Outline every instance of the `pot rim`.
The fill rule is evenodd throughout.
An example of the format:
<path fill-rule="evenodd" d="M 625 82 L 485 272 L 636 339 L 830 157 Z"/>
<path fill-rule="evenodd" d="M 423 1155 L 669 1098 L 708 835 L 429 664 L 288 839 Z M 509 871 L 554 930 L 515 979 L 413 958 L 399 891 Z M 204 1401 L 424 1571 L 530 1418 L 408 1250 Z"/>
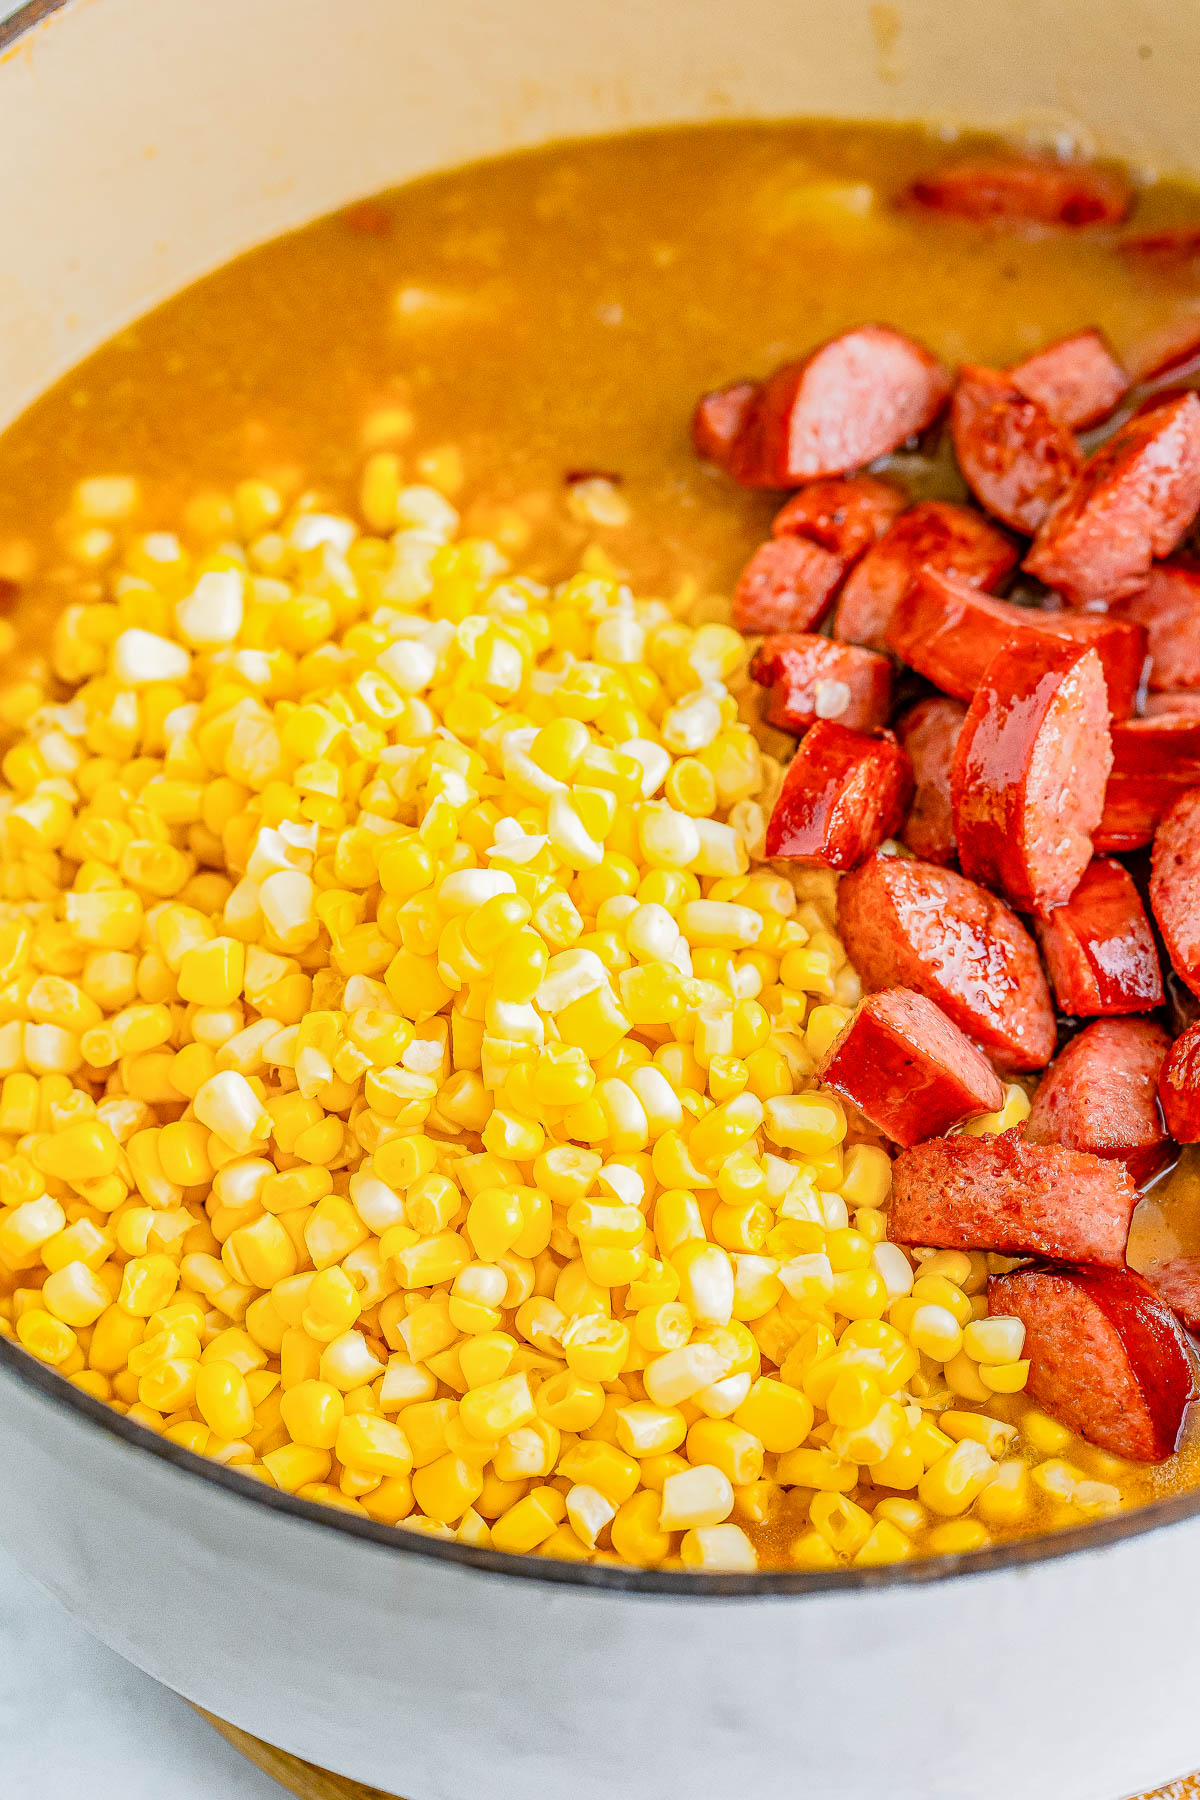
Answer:
<path fill-rule="evenodd" d="M 775 1570 L 738 1574 L 701 1574 L 582 1563 L 476 1547 L 379 1522 L 268 1487 L 252 1477 L 189 1450 L 114 1411 L 0 1335 L 0 1378 L 12 1378 L 58 1410 L 68 1412 L 131 1448 L 154 1455 L 190 1479 L 204 1481 L 263 1508 L 321 1530 L 338 1532 L 401 1556 L 412 1555 L 449 1563 L 478 1573 L 589 1590 L 701 1600 L 749 1598 L 772 1599 L 944 1582 L 955 1577 L 1024 1569 L 1102 1548 L 1200 1516 L 1200 1488 L 1102 1520 L 969 1553 L 921 1558 L 908 1562 L 827 1571 Z M 0 24 L 0 55 L 67 4 L 68 0 L 28 0 Z"/>

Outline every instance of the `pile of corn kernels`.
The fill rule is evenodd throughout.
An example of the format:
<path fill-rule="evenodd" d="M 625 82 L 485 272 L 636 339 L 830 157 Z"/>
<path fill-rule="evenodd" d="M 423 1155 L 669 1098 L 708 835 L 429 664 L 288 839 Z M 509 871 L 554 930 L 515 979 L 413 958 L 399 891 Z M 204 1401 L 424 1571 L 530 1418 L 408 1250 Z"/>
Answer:
<path fill-rule="evenodd" d="M 385 1521 L 508 1551 L 696 1569 L 825 1568 L 976 1548 L 1046 1509 L 1077 1519 L 1120 1503 L 1120 1491 L 1061 1458 L 1067 1434 L 1017 1400 L 1026 1376 L 1019 1321 L 986 1317 L 984 1256 L 906 1252 L 884 1240 L 890 1160 L 812 1075 L 860 996 L 834 929 L 833 877 L 755 863 L 780 770 L 738 714 L 746 647 L 724 624 L 686 625 L 670 603 L 633 598 L 599 556 L 553 590 L 511 573 L 493 543 L 456 539 L 456 511 L 433 487 L 404 487 L 393 455 L 367 463 L 359 520 L 285 502 L 263 481 L 190 508 L 185 535 L 133 533 L 130 482 L 85 482 L 76 508 L 102 580 L 57 621 L 47 674 L 0 691 L 3 790 L 0 794 L 0 1331 L 132 1420 L 271 1486 Z M 1014 1122 L 1029 1105 L 1016 1087 L 987 1129 Z"/>

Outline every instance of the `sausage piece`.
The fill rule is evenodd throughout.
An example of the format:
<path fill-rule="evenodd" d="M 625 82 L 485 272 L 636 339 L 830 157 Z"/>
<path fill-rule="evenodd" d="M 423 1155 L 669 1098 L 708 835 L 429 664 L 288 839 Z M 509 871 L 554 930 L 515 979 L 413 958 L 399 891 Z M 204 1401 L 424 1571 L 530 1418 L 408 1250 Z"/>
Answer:
<path fill-rule="evenodd" d="M 1026 648 L 1049 637 L 1094 647 L 1104 666 L 1112 717 L 1123 719 L 1133 710 L 1146 657 L 1146 628 L 1132 620 L 1041 611 L 997 599 L 951 577 L 926 568 L 920 572 L 893 613 L 887 641 L 896 655 L 947 693 L 969 703 L 977 691 L 989 664 L 1004 649 Z"/>
<path fill-rule="evenodd" d="M 1001 1109 L 1004 1088 L 985 1058 L 933 1002 L 911 990 L 896 987 L 867 997 L 830 1049 L 819 1073 L 822 1081 L 853 1104 L 890 1139 L 906 1147 L 940 1134 L 965 1119 Z"/>
<path fill-rule="evenodd" d="M 743 380 L 704 394 L 696 405 L 692 420 L 692 440 L 698 455 L 722 468 L 727 468 L 736 442 L 746 426 L 759 390 L 759 383 Z"/>
<path fill-rule="evenodd" d="M 783 785 L 767 825 L 765 847 L 766 858 L 842 870 L 857 867 L 900 828 L 912 790 L 912 776 L 908 758 L 891 731 L 870 737 L 823 718 L 809 728 L 785 773 Z"/>
<path fill-rule="evenodd" d="M 1152 1265 L 1144 1271 L 1145 1278 L 1188 1330 L 1194 1332 L 1200 1330 L 1200 1257 L 1183 1257 Z"/>
<path fill-rule="evenodd" d="M 1151 692 L 1200 689 L 1200 566 L 1179 562 L 1155 565 L 1144 588 L 1124 602 L 1122 615 L 1141 622 L 1147 628 L 1150 661 L 1147 680 Z"/>
<path fill-rule="evenodd" d="M 892 1195 L 887 1216 L 888 1236 L 894 1241 L 912 1245 L 993 1251 L 1013 1255 L 1035 1254 L 1123 1267 L 1130 1223 L 1137 1200 L 1137 1189 L 1122 1164 L 1057 1144 L 1028 1142 L 1019 1126 L 998 1135 L 940 1137 L 900 1152 L 893 1165 Z"/>
<path fill-rule="evenodd" d="M 915 180 L 908 191 L 910 199 L 923 207 L 977 221 L 1005 221 L 1074 228 L 1122 222 L 1130 207 L 1132 194 L 1128 182 L 1120 173 L 1079 162 L 1061 161 L 1045 157 L 997 156 L 966 159 L 931 171 Z"/>
<path fill-rule="evenodd" d="M 1200 509 L 1200 399 L 1188 392 L 1131 418 L 1088 459 L 1080 476 L 1043 522 L 1023 566 L 1062 594 L 1069 603 L 1082 606 L 1124 598 L 1146 584 L 1153 558 L 1165 557 L 1173 550 Z"/>
<path fill-rule="evenodd" d="M 757 548 L 742 572 L 733 595 L 732 622 L 737 629 L 747 633 L 805 631 L 821 622 L 830 608 L 844 571 L 843 559 L 803 537 L 773 538 Z"/>
<path fill-rule="evenodd" d="M 951 432 L 959 467 L 972 492 L 989 513 L 1014 529 L 1032 535 L 1077 477 L 1083 462 L 1071 431 L 1038 400 L 1022 392 L 1011 378 L 987 368 L 967 364 L 960 372 L 951 406 Z"/>
<path fill-rule="evenodd" d="M 853 730 L 871 731 L 885 723 L 891 705 L 892 671 L 887 657 L 812 634 L 778 634 L 765 638 L 753 658 L 749 669 L 754 680 L 768 689 L 763 711 L 767 722 L 781 730 L 801 734 L 819 719 L 831 719 Z"/>
<path fill-rule="evenodd" d="M 1094 425 L 1112 412 L 1129 389 L 1129 379 L 1102 333 L 1094 327 L 1053 343 L 1008 370 L 1009 379 L 1027 397 L 1040 403 L 1053 417 L 1075 431 Z"/>
<path fill-rule="evenodd" d="M 733 445 L 726 467 L 746 487 L 787 488 L 807 480 L 847 474 L 890 452 L 932 423 L 943 409 L 951 387 L 947 370 L 922 345 L 889 327 L 869 324 L 847 331 L 821 345 L 802 360 L 782 365 L 762 384 Z"/>
<path fill-rule="evenodd" d="M 873 548 L 866 553 L 843 587 L 833 625 L 834 635 L 843 641 L 884 649 L 891 615 L 921 568 L 934 568 L 974 588 L 992 587 L 1014 566 L 1018 556 L 1012 541 L 969 508 L 941 501 L 925 501 L 904 512 Z"/>
<path fill-rule="evenodd" d="M 1094 649 L 1045 638 L 1029 648 L 1002 651 L 992 662 L 970 707 L 957 746 L 951 777 L 951 797 L 960 865 L 965 875 L 998 889 L 1019 909 L 1043 912 L 1068 900 L 1092 857 L 1091 835 L 1100 821 L 1112 755 L 1106 687 L 1100 661 Z"/>
<path fill-rule="evenodd" d="M 911 762 L 915 785 L 912 803 L 899 836 L 917 858 L 943 865 L 954 863 L 956 852 L 950 791 L 950 777 L 954 754 L 967 709 L 960 702 L 939 695 L 917 702 L 900 717 L 895 728 Z"/>
<path fill-rule="evenodd" d="M 838 931 L 867 992 L 898 986 L 912 988 L 934 1001 L 1003 1073 L 1045 1067 L 1054 1051 L 1055 1027 L 1050 997 L 1034 943 L 1005 903 L 963 876 L 930 863 L 878 855 L 840 881 L 838 891 Z"/>
<path fill-rule="evenodd" d="M 1172 1136 L 1179 1143 L 1200 1142 L 1200 1024 L 1193 1024 L 1182 1033 L 1171 1047 L 1163 1064 L 1159 1084 L 1159 1097 L 1166 1125 Z"/>
<path fill-rule="evenodd" d="M 906 496 L 890 482 L 865 474 L 846 479 L 834 478 L 809 482 L 790 498 L 772 521 L 773 536 L 803 536 L 842 559 L 848 566 L 882 536 L 907 505 Z"/>
<path fill-rule="evenodd" d="M 1171 1141 L 1164 1129 L 1158 1101 L 1159 1074 L 1171 1043 L 1165 1031 L 1153 1021 L 1124 1018 L 1097 1020 L 1071 1040 L 1041 1079 L 1025 1129 L 1027 1143 L 1054 1143 L 1122 1162 L 1135 1184 L 1142 1184 L 1171 1158 Z"/>
<path fill-rule="evenodd" d="M 1163 817 L 1154 837 L 1150 891 L 1151 905 L 1173 967 L 1190 990 L 1200 998 L 1200 788 L 1194 788 L 1185 793 Z"/>
<path fill-rule="evenodd" d="M 1070 1016 L 1117 1015 L 1149 1011 L 1163 1002 L 1161 970 L 1153 934 L 1134 881 L 1121 863 L 1100 857 L 1089 865 L 1071 897 L 1036 923 L 1036 932 L 1060 1011 Z"/>
<path fill-rule="evenodd" d="M 989 1311 L 1021 1318 L 1026 1327 L 1024 1352 L 1031 1364 L 1027 1393 L 1051 1414 L 1099 1448 L 1130 1460 L 1161 1463 L 1173 1454 L 1195 1386 L 1187 1342 L 1170 1308 L 1144 1279 L 1130 1270 L 1029 1268 L 988 1280 Z"/>
<path fill-rule="evenodd" d="M 1188 712 L 1126 720 L 1113 727 L 1113 767 L 1107 787 L 1103 814 L 1093 842 L 1097 851 L 1127 851 L 1150 843 L 1160 820 L 1187 788 L 1200 783 L 1200 715 Z"/>

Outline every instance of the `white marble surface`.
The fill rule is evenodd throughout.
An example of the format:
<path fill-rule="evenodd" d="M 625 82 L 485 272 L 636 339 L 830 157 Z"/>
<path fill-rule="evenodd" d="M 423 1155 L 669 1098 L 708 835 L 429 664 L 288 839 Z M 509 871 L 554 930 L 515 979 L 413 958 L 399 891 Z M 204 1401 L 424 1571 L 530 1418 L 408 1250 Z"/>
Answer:
<path fill-rule="evenodd" d="M 60 1608 L 16 1568 L 3 1550 L 3 1526 L 0 1520 L 0 1800 L 36 1795 L 52 1800 L 283 1800 L 283 1789 L 248 1764 L 181 1701 L 90 1638 Z"/>

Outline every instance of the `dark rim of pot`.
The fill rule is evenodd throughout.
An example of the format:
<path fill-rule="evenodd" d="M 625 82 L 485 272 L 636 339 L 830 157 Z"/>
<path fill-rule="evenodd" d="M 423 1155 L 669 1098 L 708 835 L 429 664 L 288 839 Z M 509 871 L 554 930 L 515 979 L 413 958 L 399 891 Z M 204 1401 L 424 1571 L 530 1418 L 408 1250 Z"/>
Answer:
<path fill-rule="evenodd" d="M 1117 1543 L 1200 1515 L 1200 1490 L 1178 1495 L 1101 1521 L 964 1554 L 919 1558 L 906 1562 L 825 1572 L 777 1569 L 749 1574 L 695 1574 L 513 1554 L 463 1544 L 293 1496 L 187 1449 L 133 1421 L 88 1394 L 5 1338 L 0 1336 L 0 1370 L 60 1410 L 73 1413 L 111 1437 L 167 1463 L 187 1477 L 208 1482 L 258 1506 L 323 1530 L 342 1533 L 395 1553 L 425 1557 L 488 1574 L 596 1590 L 671 1596 L 689 1599 L 772 1598 L 940 1582 L 955 1577 L 1024 1568 Z M 0 53 L 67 4 L 69 0 L 31 0 L 0 24 Z"/>

